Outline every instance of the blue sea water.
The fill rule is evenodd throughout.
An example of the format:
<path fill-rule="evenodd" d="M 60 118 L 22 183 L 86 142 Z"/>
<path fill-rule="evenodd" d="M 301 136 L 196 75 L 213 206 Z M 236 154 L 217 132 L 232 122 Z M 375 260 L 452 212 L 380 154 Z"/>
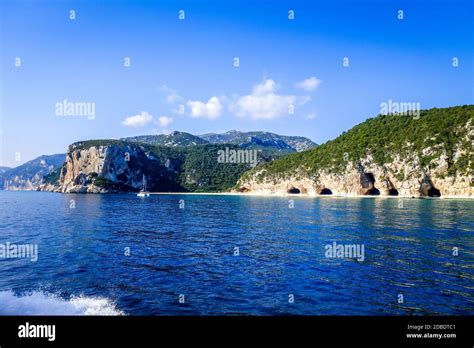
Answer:
<path fill-rule="evenodd" d="M 368 198 L 322 198 L 194 195 L 156 195 L 141 199 L 132 194 L 110 195 L 78 195 L 40 192 L 0 192 L 0 243 L 38 244 L 38 260 L 0 257 L 0 314 L 87 314 L 174 315 L 461 315 L 474 313 L 474 200 L 405 199 L 400 209 L 398 199 Z M 341 244 L 359 244 L 364 246 L 364 260 L 326 258 L 325 246 L 334 242 Z M 294 208 L 289 208 L 289 199 L 294 199 Z M 458 256 L 452 254 L 455 247 L 459 249 Z M 180 209 L 180 200 L 184 200 L 184 209 Z M 180 295 L 184 295 L 184 303 L 179 303 Z"/>

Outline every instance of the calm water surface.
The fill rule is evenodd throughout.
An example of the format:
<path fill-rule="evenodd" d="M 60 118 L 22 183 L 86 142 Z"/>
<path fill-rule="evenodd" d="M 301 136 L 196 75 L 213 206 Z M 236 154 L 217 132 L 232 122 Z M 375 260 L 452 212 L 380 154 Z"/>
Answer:
<path fill-rule="evenodd" d="M 71 195 L 40 192 L 0 192 L 0 243 L 38 243 L 39 255 L 37 263 L 26 259 L 0 259 L 0 314 L 105 314 L 152 315 L 324 315 L 353 315 L 474 314 L 474 200 L 404 200 L 402 209 L 398 208 L 398 199 L 313 198 L 291 197 L 296 202 L 293 209 L 288 208 L 288 198 L 196 195 L 157 195 L 142 199 L 132 195 Z M 352 259 L 327 259 L 324 246 L 334 241 L 347 244 L 364 244 L 365 259 L 362 263 Z M 184 199 L 185 209 L 179 209 L 179 199 Z M 459 256 L 453 256 L 453 247 L 459 247 Z M 179 303 L 179 294 L 185 294 L 185 303 Z M 295 303 L 288 303 L 289 294 L 294 294 Z M 70 199 L 75 199 L 75 209 L 70 208 Z M 398 294 L 403 294 L 404 302 L 398 303 Z M 130 248 L 130 256 L 125 255 L 126 248 Z M 237 247 L 240 255 L 234 256 Z"/>

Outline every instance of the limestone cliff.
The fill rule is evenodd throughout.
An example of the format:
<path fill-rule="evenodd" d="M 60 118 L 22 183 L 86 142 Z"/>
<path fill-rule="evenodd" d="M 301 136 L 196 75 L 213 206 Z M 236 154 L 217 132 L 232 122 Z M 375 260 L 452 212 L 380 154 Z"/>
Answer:
<path fill-rule="evenodd" d="M 91 146 L 85 146 L 81 143 L 75 143 L 69 147 L 66 156 L 66 162 L 61 170 L 58 185 L 45 184 L 41 188 L 45 190 L 53 190 L 58 192 L 77 193 L 101 193 L 125 191 L 138 191 L 142 186 L 144 176 L 145 176 L 148 188 L 156 190 L 163 186 L 173 187 L 173 178 L 174 174 L 172 160 L 163 161 L 140 145 L 133 145 L 111 144 Z"/>
<path fill-rule="evenodd" d="M 441 196 L 450 197 L 474 197 L 473 176 L 463 176 L 449 177 L 445 176 L 442 168 L 435 171 L 426 171 L 414 162 L 402 161 L 392 165 L 381 166 L 373 163 L 370 158 L 366 158 L 356 165 L 349 164 L 344 172 L 337 174 L 322 170 L 317 177 L 312 177 L 301 171 L 285 177 L 265 176 L 261 179 L 260 175 L 265 173 L 265 169 L 261 169 L 250 176 L 246 176 L 239 181 L 237 185 L 240 192 L 249 192 L 261 194 L 294 194 L 355 196 L 366 195 L 398 196 L 409 197 L 437 197 Z M 403 179 L 392 174 L 401 172 L 405 173 Z"/>
<path fill-rule="evenodd" d="M 292 194 L 325 195 L 330 194 L 347 196 L 376 195 L 412 197 L 474 197 L 474 164 L 473 145 L 474 133 L 474 106 L 466 106 L 446 109 L 434 109 L 422 112 L 422 119 L 414 120 L 404 116 L 380 116 L 355 127 L 338 138 L 319 147 L 301 154 L 291 155 L 254 169 L 243 176 L 236 185 L 235 191 L 265 194 Z"/>

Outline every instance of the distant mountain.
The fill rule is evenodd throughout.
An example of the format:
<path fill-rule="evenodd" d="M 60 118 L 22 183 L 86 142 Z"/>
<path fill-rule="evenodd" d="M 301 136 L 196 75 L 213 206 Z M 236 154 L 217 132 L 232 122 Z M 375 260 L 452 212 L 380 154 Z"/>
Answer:
<path fill-rule="evenodd" d="M 199 137 L 213 144 L 233 144 L 244 148 L 251 147 L 260 147 L 273 148 L 277 150 L 282 150 L 292 152 L 299 152 L 308 150 L 317 146 L 318 145 L 306 137 L 292 136 L 283 136 L 268 132 L 253 131 L 251 132 L 243 132 L 232 130 L 221 134 L 210 133 L 199 135 Z"/>
<path fill-rule="evenodd" d="M 41 156 L 14 168 L 8 169 L 0 175 L 0 179 L 2 183 L 0 187 L 6 190 L 36 190 L 43 182 L 43 177 L 48 175 L 56 169 L 61 167 L 65 161 L 66 155 L 64 154 L 55 154 L 57 155 Z"/>
<path fill-rule="evenodd" d="M 236 145 L 243 148 L 270 149 L 279 152 L 287 153 L 304 151 L 318 146 L 308 138 L 296 136 L 283 136 L 268 132 L 252 131 L 254 132 L 243 132 L 232 130 L 221 134 L 215 133 L 209 133 L 201 135 L 194 135 L 184 132 L 175 131 L 167 135 L 148 135 L 124 138 L 120 139 L 129 142 L 138 142 L 153 145 L 169 146 L 173 147 L 178 146 L 190 146 L 210 144 L 229 144 Z"/>
<path fill-rule="evenodd" d="M 174 131 L 168 135 L 161 134 L 157 135 L 148 135 L 125 138 L 123 138 L 120 140 L 131 142 L 137 142 L 144 143 L 156 146 L 157 145 L 173 147 L 180 146 L 186 146 L 201 145 L 208 144 L 209 142 L 199 137 L 185 132 Z"/>
<path fill-rule="evenodd" d="M 3 188 L 4 178 L 6 172 L 12 168 L 8 167 L 0 167 L 0 190 L 4 189 Z"/>

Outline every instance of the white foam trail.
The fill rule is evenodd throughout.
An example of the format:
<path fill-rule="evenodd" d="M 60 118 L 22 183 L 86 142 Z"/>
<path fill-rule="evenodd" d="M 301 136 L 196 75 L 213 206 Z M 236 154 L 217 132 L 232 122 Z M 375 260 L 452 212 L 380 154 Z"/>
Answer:
<path fill-rule="evenodd" d="M 114 303 L 108 299 L 99 297 L 72 296 L 69 300 L 60 298 L 58 296 L 37 291 L 21 296 L 17 296 L 11 291 L 0 291 L 0 315 L 88 315 L 111 316 L 124 315 L 124 312 L 117 309 Z"/>

